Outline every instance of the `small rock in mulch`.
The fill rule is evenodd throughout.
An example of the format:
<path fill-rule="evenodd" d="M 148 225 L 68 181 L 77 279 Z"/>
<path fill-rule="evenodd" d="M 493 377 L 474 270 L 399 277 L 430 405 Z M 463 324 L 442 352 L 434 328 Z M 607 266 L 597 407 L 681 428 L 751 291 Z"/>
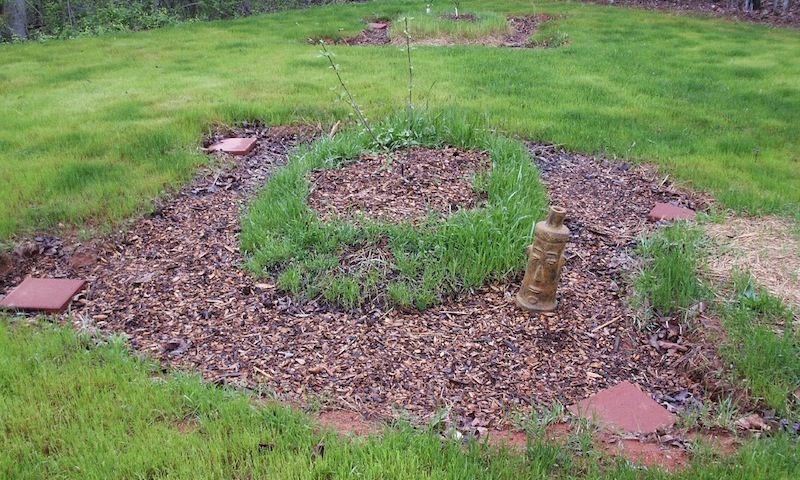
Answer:
<path fill-rule="evenodd" d="M 252 151 L 255 147 L 256 142 L 256 138 L 226 138 L 209 146 L 207 150 L 212 152 L 215 151 L 220 151 L 234 155 L 246 155 Z"/>
<path fill-rule="evenodd" d="M 577 415 L 591 418 L 596 422 L 607 428 L 618 429 L 624 432 L 649 433 L 669 428 L 675 423 L 676 417 L 630 382 L 625 381 L 608 389 L 602 390 L 570 407 L 571 411 Z"/>
<path fill-rule="evenodd" d="M 24 281 L 0 299 L 0 309 L 53 313 L 60 313 L 67 309 L 73 297 L 85 287 L 87 281 L 79 279 L 49 278 L 41 278 L 27 277 Z"/>
<path fill-rule="evenodd" d="M 308 201 L 309 206 L 319 212 L 321 219 L 326 220 L 336 217 L 355 219 L 361 216 L 382 221 L 419 223 L 429 217 L 435 211 L 443 218 L 460 210 L 477 207 L 486 198 L 475 194 L 472 181 L 477 173 L 487 171 L 491 163 L 489 155 L 485 152 L 460 150 L 453 148 L 436 149 L 414 148 L 409 151 L 399 150 L 390 155 L 363 154 L 360 159 L 341 168 L 314 172 L 310 178 L 313 185 Z"/>
<path fill-rule="evenodd" d="M 648 214 L 647 217 L 648 221 L 653 222 L 672 222 L 678 220 L 683 220 L 690 221 L 694 219 L 697 213 L 694 210 L 676 205 L 658 202 Z"/>

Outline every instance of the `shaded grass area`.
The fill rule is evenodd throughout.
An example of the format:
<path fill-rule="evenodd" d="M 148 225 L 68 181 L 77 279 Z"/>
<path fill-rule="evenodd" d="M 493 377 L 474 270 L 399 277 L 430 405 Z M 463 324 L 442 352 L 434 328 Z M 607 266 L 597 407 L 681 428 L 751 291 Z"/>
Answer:
<path fill-rule="evenodd" d="M 651 308 L 661 317 L 678 316 L 698 302 L 706 299 L 712 303 L 711 310 L 720 317 L 725 333 L 724 338 L 717 339 L 719 352 L 732 369 L 732 373 L 739 378 L 753 400 L 792 418 L 800 416 L 800 404 L 796 395 L 800 388 L 800 333 L 793 321 L 794 314 L 781 301 L 755 286 L 750 275 L 740 274 L 735 277 L 731 286 L 715 287 L 729 289 L 733 292 L 728 298 L 721 296 L 712 297 L 710 284 L 702 277 L 703 259 L 707 254 L 702 228 L 679 222 L 656 232 L 640 243 L 639 252 L 647 262 L 634 281 L 636 292 L 633 302 L 646 313 Z"/>
<path fill-rule="evenodd" d="M 547 200 L 536 169 L 522 144 L 488 132 L 476 118 L 449 111 L 438 114 L 416 115 L 409 131 L 408 112 L 387 119 L 373 128 L 379 145 L 368 135 L 355 129 L 338 135 L 332 140 L 325 138 L 293 154 L 288 165 L 271 176 L 264 189 L 250 207 L 242 228 L 242 250 L 250 256 L 249 267 L 257 274 L 278 273 L 278 287 L 308 301 L 320 296 L 349 309 L 370 302 L 423 309 L 441 301 L 447 295 L 482 284 L 489 279 L 501 279 L 524 265 L 524 247 L 530 240 L 532 226 L 543 214 Z M 489 196 L 486 207 L 461 211 L 442 221 L 433 216 L 421 226 L 374 221 L 338 219 L 323 223 L 306 203 L 311 187 L 308 177 L 311 170 L 337 168 L 356 159 L 363 152 L 399 148 L 408 142 L 413 145 L 437 148 L 445 145 L 468 149 L 487 150 L 491 154 L 492 168 L 488 175 L 478 175 L 476 180 Z M 393 259 L 390 265 L 379 262 L 353 274 L 341 267 L 342 252 L 386 242 Z"/>
<path fill-rule="evenodd" d="M 269 123 L 330 122 L 349 113 L 328 89 L 336 84 L 307 38 L 357 34 L 368 17 L 424 16 L 424 3 L 390 0 L 361 4 L 339 5 L 230 21 L 178 25 L 155 31 L 62 41 L 0 45 L 0 204 L 0 239 L 65 224 L 106 226 L 150 207 L 150 199 L 182 183 L 205 158 L 196 150 L 210 123 L 259 118 Z M 419 47 L 414 51 L 415 103 L 435 107 L 452 104 L 485 115 L 490 124 L 514 135 L 560 143 L 570 149 L 655 161 L 672 177 L 714 193 L 723 205 L 751 212 L 798 212 L 800 201 L 800 149 L 794 129 L 800 122 L 800 56 L 798 31 L 652 12 L 568 3 L 531 3 L 520 0 L 499 0 L 491 5 L 496 15 L 540 13 L 565 14 L 546 28 L 569 36 L 570 45 L 548 50 L 471 47 Z M 392 47 L 339 47 L 339 64 L 369 117 L 378 119 L 405 103 L 404 53 Z M 461 11 L 486 10 L 485 3 L 464 2 Z"/>
<path fill-rule="evenodd" d="M 102 341 L 45 323 L 32 325 L 2 316 L 0 328 L 0 477 L 19 479 L 60 478 L 282 478 L 291 479 L 322 478 L 618 478 L 794 478 L 800 474 L 800 451 L 797 440 L 781 435 L 747 444 L 734 458 L 719 458 L 708 448 L 697 454 L 687 471 L 671 476 L 656 469 L 642 470 L 605 456 L 593 449 L 590 438 L 576 437 L 561 441 L 548 441 L 534 435 L 524 451 L 495 448 L 476 442 L 444 441 L 434 427 L 418 430 L 402 422 L 368 438 L 349 439 L 316 427 L 305 415 L 284 406 L 256 401 L 253 396 L 204 384 L 196 376 L 178 372 L 163 372 L 155 363 L 131 355 L 120 336 Z"/>

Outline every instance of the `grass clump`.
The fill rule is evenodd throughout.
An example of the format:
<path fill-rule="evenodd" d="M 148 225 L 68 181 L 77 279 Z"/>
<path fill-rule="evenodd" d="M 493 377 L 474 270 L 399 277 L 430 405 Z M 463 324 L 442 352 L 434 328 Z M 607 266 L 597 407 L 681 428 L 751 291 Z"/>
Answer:
<path fill-rule="evenodd" d="M 466 12 L 460 12 L 461 20 L 442 16 L 447 14 L 452 15 L 454 10 L 431 6 L 431 13 L 427 15 L 424 11 L 407 13 L 400 18 L 414 19 L 409 24 L 408 32 L 415 42 L 436 39 L 464 42 L 468 42 L 491 38 L 499 38 L 510 33 L 511 29 L 505 15 L 489 11 L 469 12 L 470 19 L 465 18 Z M 392 23 L 389 32 L 390 38 L 405 39 L 404 22 L 399 20 Z"/>
<path fill-rule="evenodd" d="M 654 309 L 662 316 L 681 309 L 686 309 L 707 296 L 708 291 L 699 278 L 699 274 L 702 252 L 701 244 L 704 238 L 702 230 L 685 222 L 678 222 L 655 232 L 652 236 L 641 239 L 637 251 L 647 262 L 633 283 L 636 289 L 635 305 L 646 310 Z"/>
<path fill-rule="evenodd" d="M 794 312 L 763 289 L 755 286 L 752 277 L 740 274 L 734 275 L 731 298 L 725 299 L 722 295 L 712 299 L 710 288 L 702 281 L 700 269 L 703 257 L 707 254 L 702 228 L 680 222 L 654 232 L 651 237 L 641 240 L 638 253 L 645 258 L 646 265 L 634 282 L 635 289 L 634 304 L 646 314 L 652 309 L 660 317 L 670 317 L 704 299 L 711 301 L 710 310 L 721 319 L 724 335 L 718 339 L 718 350 L 724 360 L 732 366 L 734 374 L 739 377 L 753 399 L 785 415 L 798 415 L 798 405 L 794 397 L 800 386 L 800 335 L 793 321 Z M 645 327 L 651 324 L 644 322 Z"/>
<path fill-rule="evenodd" d="M 748 275 L 739 275 L 734 276 L 733 289 L 733 298 L 720 308 L 721 318 L 728 337 L 720 353 L 734 366 L 738 375 L 742 377 L 751 394 L 768 406 L 784 414 L 800 415 L 800 407 L 795 396 L 800 388 L 800 333 L 793 321 L 794 313 L 781 302 L 763 289 L 754 286 L 753 279 Z"/>
<path fill-rule="evenodd" d="M 340 134 L 334 139 L 322 139 L 294 153 L 288 165 L 273 175 L 250 208 L 243 222 L 242 247 L 249 257 L 248 267 L 258 275 L 273 274 L 278 275 L 278 287 L 302 300 L 310 300 L 320 296 L 347 309 L 370 303 L 424 309 L 461 290 L 479 286 L 488 280 L 502 278 L 521 268 L 524 262 L 524 246 L 529 240 L 531 224 L 543 215 L 546 202 L 544 190 L 538 179 L 538 172 L 522 144 L 491 133 L 479 127 L 479 119 L 450 111 L 434 115 L 416 115 L 409 121 L 407 112 L 388 118 L 375 128 L 375 137 L 353 130 Z M 395 224 L 366 219 L 350 220 L 338 218 L 324 223 L 306 204 L 310 189 L 308 177 L 312 170 L 336 168 L 355 160 L 364 152 L 403 149 L 409 145 L 435 147 L 447 145 L 465 149 L 488 150 L 491 154 L 493 168 L 484 176 L 478 176 L 477 187 L 488 192 L 486 207 L 458 212 L 444 221 L 432 216 L 417 226 L 407 223 Z M 341 261 L 342 252 L 380 246 L 392 255 L 367 260 L 356 268 L 346 268 Z"/>

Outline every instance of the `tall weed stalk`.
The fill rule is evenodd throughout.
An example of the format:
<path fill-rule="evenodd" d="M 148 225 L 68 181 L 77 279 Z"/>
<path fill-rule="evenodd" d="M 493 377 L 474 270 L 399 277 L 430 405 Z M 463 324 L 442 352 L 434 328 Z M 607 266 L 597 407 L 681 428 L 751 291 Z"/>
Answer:
<path fill-rule="evenodd" d="M 378 139 L 368 122 L 362 110 L 355 100 L 343 79 L 341 74 L 339 65 L 334 60 L 334 53 L 328 50 L 324 41 L 320 39 L 320 44 L 322 49 L 321 56 L 327 59 L 330 64 L 330 68 L 334 71 L 342 89 L 342 95 L 354 111 L 358 119 L 377 145 L 379 144 Z"/>

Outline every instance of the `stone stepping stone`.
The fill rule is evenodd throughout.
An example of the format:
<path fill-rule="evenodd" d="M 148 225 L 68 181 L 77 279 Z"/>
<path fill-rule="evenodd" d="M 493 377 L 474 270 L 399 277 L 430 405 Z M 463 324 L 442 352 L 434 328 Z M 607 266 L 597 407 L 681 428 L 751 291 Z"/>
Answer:
<path fill-rule="evenodd" d="M 255 147 L 256 143 L 256 138 L 226 138 L 208 147 L 208 151 L 222 151 L 233 155 L 237 155 L 241 156 L 249 154 Z"/>
<path fill-rule="evenodd" d="M 657 203 L 647 216 L 647 220 L 651 222 L 665 221 L 672 222 L 670 221 L 683 220 L 690 221 L 694 219 L 696 214 L 694 210 L 687 208 L 665 203 Z"/>
<path fill-rule="evenodd" d="M 19 311 L 37 311 L 51 313 L 60 313 L 65 310 L 74 296 L 83 289 L 87 282 L 79 279 L 68 279 L 38 278 L 28 277 L 0 301 L 0 308 Z"/>
<path fill-rule="evenodd" d="M 604 427 L 624 431 L 622 432 L 650 433 L 671 427 L 676 421 L 676 417 L 642 391 L 635 385 L 626 381 L 608 389 L 603 390 L 569 407 L 570 411 L 574 414 L 587 417 Z"/>

